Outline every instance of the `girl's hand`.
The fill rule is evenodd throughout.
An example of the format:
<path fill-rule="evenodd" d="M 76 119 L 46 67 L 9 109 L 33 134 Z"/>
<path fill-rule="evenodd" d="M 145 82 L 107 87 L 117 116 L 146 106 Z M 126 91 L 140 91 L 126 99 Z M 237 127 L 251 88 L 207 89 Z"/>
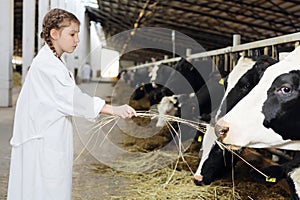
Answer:
<path fill-rule="evenodd" d="M 130 118 L 137 115 L 135 109 L 134 109 L 130 106 L 126 104 L 125 104 L 121 106 L 113 106 L 112 109 L 113 115 L 119 116 L 120 117 L 124 119 Z"/>

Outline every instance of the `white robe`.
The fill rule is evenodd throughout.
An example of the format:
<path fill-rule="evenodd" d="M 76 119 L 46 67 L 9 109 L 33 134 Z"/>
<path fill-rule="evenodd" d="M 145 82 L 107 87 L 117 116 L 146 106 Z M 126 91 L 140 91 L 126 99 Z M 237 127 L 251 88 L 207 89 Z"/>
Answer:
<path fill-rule="evenodd" d="M 33 61 L 21 90 L 16 107 L 14 123 L 13 136 L 10 142 L 12 146 L 11 162 L 8 189 L 8 200 L 71 200 L 72 176 L 73 154 L 73 135 L 72 116 L 84 117 L 88 119 L 95 119 L 106 102 L 98 97 L 91 97 L 83 93 L 76 85 L 72 74 L 63 63 L 53 53 L 46 44 L 39 52 Z"/>

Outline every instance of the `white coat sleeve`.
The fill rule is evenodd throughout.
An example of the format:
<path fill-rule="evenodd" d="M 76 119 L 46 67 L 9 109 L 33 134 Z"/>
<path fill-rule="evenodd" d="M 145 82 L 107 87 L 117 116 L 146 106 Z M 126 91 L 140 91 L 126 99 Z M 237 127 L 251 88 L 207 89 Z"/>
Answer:
<path fill-rule="evenodd" d="M 87 94 L 82 92 L 79 87 L 75 83 L 75 82 L 69 73 L 63 72 L 65 73 L 59 73 L 55 74 L 54 82 L 55 92 L 55 99 L 57 106 L 58 111 L 64 115 L 69 116 L 74 116 L 83 117 L 87 119 L 92 120 L 96 118 L 102 109 L 105 104 L 104 100 L 98 97 L 92 97 Z"/>

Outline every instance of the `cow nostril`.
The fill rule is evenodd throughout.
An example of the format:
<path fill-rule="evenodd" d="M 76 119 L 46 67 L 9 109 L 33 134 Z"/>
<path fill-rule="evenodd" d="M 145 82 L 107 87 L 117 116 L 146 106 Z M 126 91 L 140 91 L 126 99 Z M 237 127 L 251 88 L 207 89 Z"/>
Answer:
<path fill-rule="evenodd" d="M 229 127 L 224 127 L 220 130 L 220 134 L 224 134 L 224 135 L 229 131 Z"/>
<path fill-rule="evenodd" d="M 229 131 L 229 127 L 219 126 L 221 125 L 216 124 L 215 127 L 215 132 L 218 137 L 225 137 L 228 131 Z"/>

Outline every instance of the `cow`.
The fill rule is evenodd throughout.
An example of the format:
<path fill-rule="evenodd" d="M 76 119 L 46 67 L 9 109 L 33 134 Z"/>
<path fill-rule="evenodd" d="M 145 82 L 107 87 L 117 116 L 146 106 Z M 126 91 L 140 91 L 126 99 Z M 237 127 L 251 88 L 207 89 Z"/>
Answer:
<path fill-rule="evenodd" d="M 199 90 L 205 83 L 209 74 L 211 71 L 212 65 L 212 61 L 210 60 L 197 61 L 195 60 L 190 61 L 183 58 L 176 64 L 176 65 L 172 73 L 171 73 L 164 86 L 169 88 L 175 94 L 179 94 L 195 92 Z M 190 89 L 186 87 L 191 87 L 193 91 L 186 91 Z M 185 84 L 185 81 L 187 81 L 187 84 Z"/>
<path fill-rule="evenodd" d="M 298 47 L 283 60 L 275 64 L 270 68 L 267 69 L 259 82 L 246 97 L 245 97 L 234 107 L 217 121 L 215 128 L 215 132 L 221 142 L 233 148 L 237 149 L 242 147 L 263 148 L 268 148 L 272 147 L 280 149 L 295 150 L 300 151 L 300 134 L 296 131 L 300 131 L 299 120 L 300 114 L 297 110 L 300 100 L 299 96 L 300 64 L 300 48 Z M 269 168 L 263 170 L 272 175 L 277 176 L 273 171 L 282 172 L 282 177 L 286 178 L 291 188 L 291 195 L 292 199 L 300 199 L 300 160 L 298 155 L 294 160 L 278 166 Z"/>
<path fill-rule="evenodd" d="M 207 77 L 210 72 L 212 68 L 212 62 L 210 59 L 206 60 L 191 60 L 182 58 L 172 67 L 164 65 L 155 66 L 149 75 L 150 80 L 147 84 L 146 82 L 137 87 L 131 96 L 131 99 L 138 100 L 142 98 L 147 97 L 150 103 L 150 106 L 155 105 L 159 103 L 163 97 L 175 95 L 180 94 L 185 94 L 194 93 L 200 89 L 204 85 L 207 80 Z"/>
<path fill-rule="evenodd" d="M 169 96 L 181 94 L 187 94 L 194 93 L 200 89 L 205 83 L 210 72 L 212 68 L 212 64 L 211 60 L 207 60 L 199 61 L 194 60 L 190 61 L 184 58 L 178 61 L 172 70 L 168 70 L 168 74 L 164 78 L 168 77 L 161 82 L 159 79 L 154 82 L 163 86 L 153 90 L 149 94 L 150 105 L 154 105 L 159 103 L 164 96 Z"/>
<path fill-rule="evenodd" d="M 199 166 L 194 176 L 194 180 L 196 184 L 209 184 L 219 177 L 223 176 L 231 167 L 232 154 L 227 151 L 224 151 L 215 143 L 217 139 L 216 135 L 214 133 L 214 121 L 221 117 L 232 109 L 235 105 L 237 103 L 253 89 L 256 84 L 257 84 L 267 68 L 275 64 L 277 61 L 267 56 L 262 55 L 258 57 L 256 61 L 250 58 L 241 57 L 237 64 L 229 75 L 227 81 L 228 85 L 224 96 L 221 104 L 213 121 L 208 127 L 203 140 L 203 150 L 202 155 Z"/>
<path fill-rule="evenodd" d="M 206 83 L 195 93 L 195 92 L 188 94 L 180 94 L 169 96 L 163 97 L 159 105 L 158 111 L 160 116 L 158 119 L 156 126 L 161 127 L 165 125 L 163 115 L 167 114 L 170 115 L 170 114 L 175 115 L 176 112 L 178 116 L 182 115 L 185 116 L 190 115 L 188 116 L 195 115 L 190 119 L 194 118 L 198 119 L 200 114 L 200 120 L 209 123 L 210 119 L 210 115 L 212 111 L 216 109 L 219 105 L 225 92 L 223 84 L 219 82 L 222 78 L 218 71 L 215 71 L 210 74 L 210 77 Z"/>
<path fill-rule="evenodd" d="M 169 95 L 172 93 L 168 89 L 163 87 L 169 76 L 172 72 L 172 67 L 166 65 L 160 64 L 162 65 L 155 65 L 148 75 L 150 79 L 146 79 L 150 82 L 145 82 L 138 86 L 130 97 L 134 100 L 139 100 L 147 96 L 149 100 L 151 105 L 154 105 L 157 100 L 155 100 L 159 98 L 162 99 L 160 97 L 165 95 Z M 152 92 L 156 90 L 161 92 L 159 94 L 157 91 L 156 95 L 152 94 L 154 93 Z"/>

